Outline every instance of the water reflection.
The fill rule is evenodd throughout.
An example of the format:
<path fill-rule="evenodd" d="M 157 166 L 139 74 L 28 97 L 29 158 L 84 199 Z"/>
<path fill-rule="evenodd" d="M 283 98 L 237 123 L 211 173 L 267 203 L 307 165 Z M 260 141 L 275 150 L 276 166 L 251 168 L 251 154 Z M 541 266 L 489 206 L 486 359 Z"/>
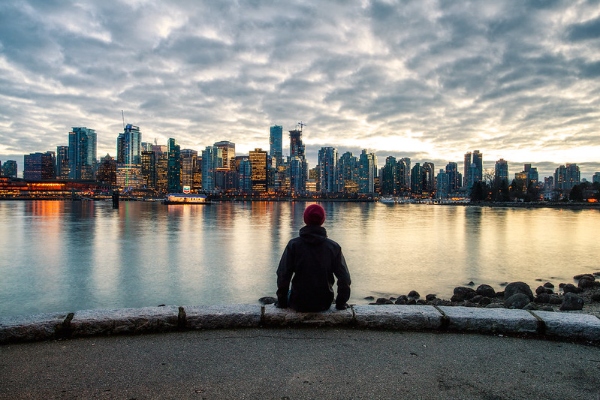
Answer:
<path fill-rule="evenodd" d="M 116 211 L 109 202 L 0 202 L 0 225 L 4 227 L 0 252 L 0 315 L 27 314 L 50 311 L 72 311 L 78 309 L 151 306 L 161 304 L 187 305 L 194 304 L 255 303 L 258 298 L 275 293 L 275 270 L 284 247 L 303 225 L 303 212 L 308 203 L 222 203 L 209 206 L 166 206 L 154 203 L 123 202 Z M 431 292 L 450 298 L 453 287 L 471 281 L 490 284 L 498 289 L 503 281 L 522 280 L 534 286 L 537 278 L 557 283 L 569 281 L 574 274 L 598 270 L 589 255 L 595 247 L 595 233 L 600 213 L 591 210 L 501 209 L 415 205 L 388 206 L 371 203 L 325 203 L 327 233 L 342 246 L 353 280 L 353 302 L 361 303 L 366 295 L 393 296 L 415 289 L 424 295 Z"/>

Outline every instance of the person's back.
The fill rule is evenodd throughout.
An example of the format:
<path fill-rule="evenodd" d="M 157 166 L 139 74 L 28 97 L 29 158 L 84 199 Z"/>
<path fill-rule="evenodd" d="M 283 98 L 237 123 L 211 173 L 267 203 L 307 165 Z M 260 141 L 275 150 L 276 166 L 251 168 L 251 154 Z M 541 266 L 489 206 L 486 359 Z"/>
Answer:
<path fill-rule="evenodd" d="M 338 294 L 335 301 L 337 309 L 344 309 L 350 296 L 350 276 L 340 245 L 328 238 L 325 228 L 321 226 L 325 219 L 325 213 L 322 207 L 318 205 L 311 205 L 305 210 L 304 220 L 307 225 L 300 229 L 300 236 L 289 241 L 283 254 L 277 272 L 277 289 L 278 307 L 282 308 L 291 307 L 297 311 L 308 312 L 323 311 L 329 309 L 334 299 L 333 286 L 337 277 Z"/>

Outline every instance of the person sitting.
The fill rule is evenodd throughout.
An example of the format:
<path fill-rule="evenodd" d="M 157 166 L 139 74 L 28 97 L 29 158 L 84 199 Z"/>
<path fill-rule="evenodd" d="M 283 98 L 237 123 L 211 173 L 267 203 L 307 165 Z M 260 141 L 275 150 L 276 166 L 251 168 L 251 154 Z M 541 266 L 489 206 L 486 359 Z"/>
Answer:
<path fill-rule="evenodd" d="M 303 218 L 306 225 L 300 229 L 299 236 L 289 241 L 282 255 L 277 271 L 277 307 L 282 308 L 289 307 L 300 312 L 316 312 L 328 310 L 333 302 L 334 298 L 333 286 L 335 281 L 334 276 L 337 280 L 337 296 L 335 300 L 336 308 L 342 310 L 347 308 L 347 302 L 350 297 L 350 290 L 351 280 L 349 271 L 340 245 L 327 237 L 326 229 L 322 226 L 326 217 L 325 210 L 320 205 L 314 204 L 307 207 L 304 212 Z"/>

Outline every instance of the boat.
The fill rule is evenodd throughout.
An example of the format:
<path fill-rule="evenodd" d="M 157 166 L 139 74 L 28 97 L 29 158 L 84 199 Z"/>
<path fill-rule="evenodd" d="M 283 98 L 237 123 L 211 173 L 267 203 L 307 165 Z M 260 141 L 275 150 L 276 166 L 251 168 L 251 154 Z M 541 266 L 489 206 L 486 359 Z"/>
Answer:
<path fill-rule="evenodd" d="M 182 204 L 191 204 L 195 205 L 198 204 L 210 204 L 210 201 L 206 195 L 198 194 L 192 194 L 174 193 L 172 194 L 168 194 L 163 202 L 165 204 L 173 204 L 177 205 Z"/>
<path fill-rule="evenodd" d="M 394 197 L 381 197 L 379 200 L 379 202 L 386 204 L 392 204 L 396 203 L 396 199 L 395 201 Z"/>

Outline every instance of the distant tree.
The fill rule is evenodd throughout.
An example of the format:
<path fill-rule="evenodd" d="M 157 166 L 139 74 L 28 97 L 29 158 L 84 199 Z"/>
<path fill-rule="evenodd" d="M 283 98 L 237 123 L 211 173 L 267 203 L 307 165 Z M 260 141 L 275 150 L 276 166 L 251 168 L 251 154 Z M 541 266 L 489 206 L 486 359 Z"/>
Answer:
<path fill-rule="evenodd" d="M 513 180 L 510 186 L 510 198 L 513 199 L 522 199 L 524 198 L 524 194 L 523 187 L 524 189 L 524 184 L 523 180 L 519 179 L 513 179 Z"/>
<path fill-rule="evenodd" d="M 474 183 L 473 188 L 472 186 L 470 197 L 472 202 L 480 202 L 486 199 L 486 192 L 485 188 L 486 186 L 483 182 L 479 182 L 479 181 Z"/>
<path fill-rule="evenodd" d="M 582 185 L 574 185 L 569 194 L 569 200 L 578 202 L 582 202 L 583 200 L 583 190 L 581 186 Z"/>
<path fill-rule="evenodd" d="M 527 191 L 524 197 L 524 201 L 527 202 L 538 201 L 539 199 L 539 190 L 537 186 L 532 182 L 530 182 L 527 188 Z"/>
<path fill-rule="evenodd" d="M 509 191 L 508 181 L 505 179 L 501 179 L 498 185 L 496 200 L 497 201 L 505 202 L 510 201 L 510 189 Z"/>

